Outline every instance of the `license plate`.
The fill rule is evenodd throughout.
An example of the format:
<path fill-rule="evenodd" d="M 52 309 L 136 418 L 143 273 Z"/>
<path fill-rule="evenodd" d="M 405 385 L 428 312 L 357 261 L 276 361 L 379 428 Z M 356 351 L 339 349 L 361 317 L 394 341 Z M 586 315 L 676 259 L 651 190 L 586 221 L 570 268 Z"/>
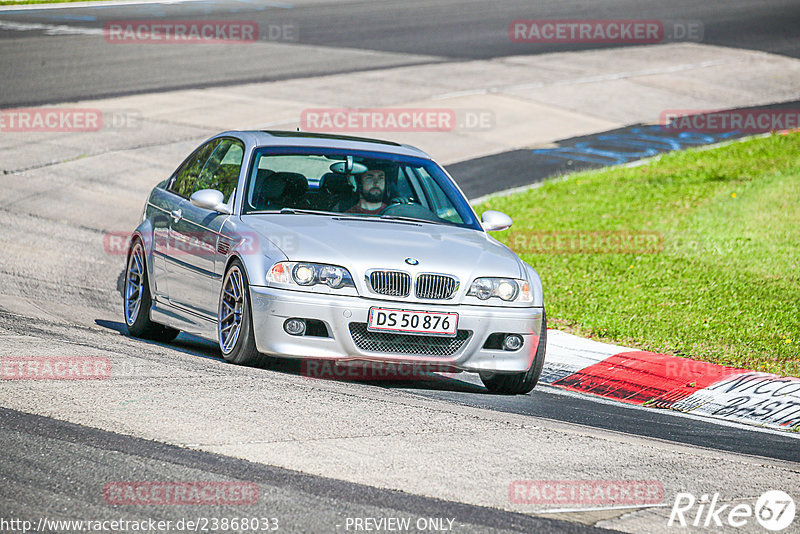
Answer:
<path fill-rule="evenodd" d="M 447 313 L 378 308 L 370 308 L 367 329 L 371 331 L 376 331 L 410 333 L 426 335 L 455 336 L 457 331 L 458 313 Z"/>

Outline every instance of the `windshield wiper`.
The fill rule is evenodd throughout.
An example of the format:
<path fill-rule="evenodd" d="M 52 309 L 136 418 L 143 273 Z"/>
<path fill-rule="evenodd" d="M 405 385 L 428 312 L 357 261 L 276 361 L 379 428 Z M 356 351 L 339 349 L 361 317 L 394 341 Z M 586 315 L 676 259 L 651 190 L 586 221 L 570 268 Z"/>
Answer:
<path fill-rule="evenodd" d="M 339 215 L 339 213 L 327 211 L 319 210 L 300 209 L 292 208 L 282 208 L 279 213 L 286 214 L 300 214 L 323 215 Z"/>
<path fill-rule="evenodd" d="M 392 220 L 406 221 L 413 222 L 421 222 L 433 224 L 445 224 L 444 222 L 434 221 L 427 219 L 400 216 L 392 215 L 381 215 L 379 219 Z"/>
<path fill-rule="evenodd" d="M 290 208 L 286 207 L 279 210 L 256 210 L 248 212 L 248 214 L 259 213 L 267 213 L 290 214 L 300 214 L 323 215 L 327 216 L 334 215 L 340 215 L 339 213 L 326 211 L 317 210 L 313 210 Z"/>

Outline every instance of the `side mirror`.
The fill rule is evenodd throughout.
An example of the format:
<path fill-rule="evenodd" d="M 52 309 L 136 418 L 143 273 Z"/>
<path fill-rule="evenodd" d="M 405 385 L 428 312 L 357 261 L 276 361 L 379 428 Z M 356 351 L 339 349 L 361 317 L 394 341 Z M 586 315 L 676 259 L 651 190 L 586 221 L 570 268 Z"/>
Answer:
<path fill-rule="evenodd" d="M 492 210 L 487 210 L 481 216 L 481 220 L 486 231 L 501 231 L 510 228 L 513 223 L 512 219 L 507 215 L 501 212 Z"/>
<path fill-rule="evenodd" d="M 205 209 L 213 210 L 223 214 L 231 214 L 230 209 L 224 203 L 224 196 L 222 192 L 212 189 L 204 189 L 195 192 L 191 195 L 190 200 L 193 205 Z"/>

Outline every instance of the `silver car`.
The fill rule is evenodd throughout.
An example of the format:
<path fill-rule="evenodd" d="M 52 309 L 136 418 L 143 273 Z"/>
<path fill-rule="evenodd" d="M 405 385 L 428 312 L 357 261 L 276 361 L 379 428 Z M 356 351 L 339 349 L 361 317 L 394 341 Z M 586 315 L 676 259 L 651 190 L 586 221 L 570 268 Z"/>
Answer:
<path fill-rule="evenodd" d="M 480 221 L 456 184 L 427 154 L 411 146 L 364 138 L 279 131 L 229 131 L 211 138 L 194 151 L 171 176 L 153 188 L 132 238 L 127 258 L 124 289 L 124 319 L 132 336 L 168 341 L 182 331 L 217 342 L 227 362 L 259 366 L 276 357 L 335 362 L 337 366 L 363 362 L 432 366 L 436 369 L 477 372 L 489 391 L 508 394 L 528 393 L 537 383 L 545 358 L 546 322 L 541 281 L 537 272 L 487 233 L 511 227 L 511 218 L 496 211 L 484 211 Z"/>

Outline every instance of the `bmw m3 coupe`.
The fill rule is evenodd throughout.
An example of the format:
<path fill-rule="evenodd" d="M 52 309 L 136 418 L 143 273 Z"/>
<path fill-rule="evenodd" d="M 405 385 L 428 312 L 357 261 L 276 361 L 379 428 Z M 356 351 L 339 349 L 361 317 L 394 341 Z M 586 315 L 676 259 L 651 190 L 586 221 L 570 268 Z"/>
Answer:
<path fill-rule="evenodd" d="M 398 364 L 429 364 L 458 371 L 476 372 L 490 391 L 507 394 L 527 393 L 536 385 L 545 359 L 546 321 L 541 280 L 536 271 L 488 233 L 512 226 L 509 216 L 488 210 L 479 218 L 449 174 L 420 149 L 385 141 L 335 135 L 274 131 L 228 131 L 203 142 L 169 177 L 157 184 L 148 197 L 140 223 L 133 232 L 127 258 L 124 288 L 124 319 L 132 336 L 169 341 L 182 330 L 216 342 L 226 361 L 259 366 L 271 358 L 331 359 L 337 362 L 377 361 Z"/>

